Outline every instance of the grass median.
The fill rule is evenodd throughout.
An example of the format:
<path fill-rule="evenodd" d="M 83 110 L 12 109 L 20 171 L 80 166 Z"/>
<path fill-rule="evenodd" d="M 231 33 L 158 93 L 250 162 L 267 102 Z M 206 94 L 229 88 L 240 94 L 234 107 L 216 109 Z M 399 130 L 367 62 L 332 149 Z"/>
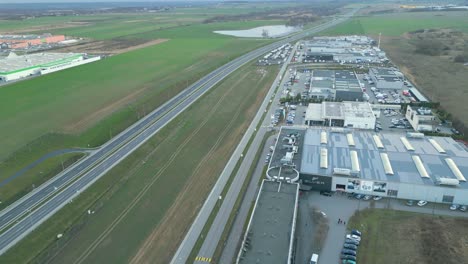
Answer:
<path fill-rule="evenodd" d="M 13 263 L 33 261 L 40 254 L 51 263 L 71 263 L 81 259 L 87 262 L 105 262 L 120 263 L 137 262 L 152 259 L 159 263 L 167 263 L 170 259 L 223 168 L 252 119 L 276 74 L 265 68 L 248 65 L 235 72 L 185 111 L 135 152 L 118 165 L 71 203 L 8 252 L 0 257 L 0 262 Z M 56 242 L 55 236 L 62 232 L 67 239 Z M 74 229 L 72 236 L 66 236 L 66 232 Z M 95 213 L 86 214 L 88 209 Z"/>

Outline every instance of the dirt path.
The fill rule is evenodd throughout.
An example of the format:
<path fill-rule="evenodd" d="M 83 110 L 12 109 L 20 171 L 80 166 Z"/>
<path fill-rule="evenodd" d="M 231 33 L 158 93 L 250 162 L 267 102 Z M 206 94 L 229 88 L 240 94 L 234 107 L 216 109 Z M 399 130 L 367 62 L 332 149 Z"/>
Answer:
<path fill-rule="evenodd" d="M 104 40 L 100 41 L 86 40 L 81 42 L 74 45 L 56 48 L 54 51 L 61 52 L 77 52 L 102 55 L 103 54 L 110 55 L 114 55 L 123 53 L 159 44 L 167 41 L 170 39 L 158 39 L 150 41 L 140 40 L 129 40 L 116 39 L 112 40 Z"/>
<path fill-rule="evenodd" d="M 78 27 L 85 26 L 89 26 L 93 24 L 89 22 L 65 22 L 67 23 L 55 24 L 37 26 L 33 26 L 26 28 L 21 29 L 5 30 L 0 31 L 0 34 L 20 34 L 27 33 L 40 32 L 53 30 L 60 29 Z"/>

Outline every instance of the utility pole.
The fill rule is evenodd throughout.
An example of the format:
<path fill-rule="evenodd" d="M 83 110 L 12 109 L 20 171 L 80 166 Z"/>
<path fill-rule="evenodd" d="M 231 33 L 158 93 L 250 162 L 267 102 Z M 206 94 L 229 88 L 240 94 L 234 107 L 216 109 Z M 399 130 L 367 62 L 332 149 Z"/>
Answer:
<path fill-rule="evenodd" d="M 381 33 L 379 33 L 378 46 L 379 50 L 380 49 L 381 39 Z"/>

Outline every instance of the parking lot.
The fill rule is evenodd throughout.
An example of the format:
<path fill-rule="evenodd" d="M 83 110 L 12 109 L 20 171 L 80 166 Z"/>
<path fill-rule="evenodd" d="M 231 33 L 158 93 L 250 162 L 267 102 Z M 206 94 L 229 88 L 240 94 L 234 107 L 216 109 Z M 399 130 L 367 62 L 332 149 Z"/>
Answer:
<path fill-rule="evenodd" d="M 325 213 L 329 223 L 329 231 L 319 258 L 320 263 L 340 263 L 340 253 L 342 250 L 345 239 L 347 233 L 346 224 L 355 211 L 371 207 L 371 203 L 374 208 L 387 208 L 397 210 L 415 212 L 427 214 L 451 216 L 468 217 L 468 212 L 454 211 L 449 210 L 450 205 L 429 203 L 421 207 L 416 205 L 410 206 L 406 205 L 406 200 L 384 198 L 378 201 L 371 200 L 365 201 L 361 199 L 349 198 L 347 194 L 334 193 L 331 197 L 324 196 L 315 191 L 309 192 L 302 192 L 299 198 L 299 215 L 297 224 L 298 228 L 297 236 L 298 236 L 296 248 L 301 254 L 296 253 L 296 263 L 308 263 L 307 255 L 309 258 L 313 254 L 312 245 L 314 242 L 307 238 L 313 238 L 315 230 L 311 224 L 311 220 L 307 215 L 311 214 L 303 210 L 311 210 L 315 207 Z M 340 218 L 344 223 L 337 223 Z"/>
<path fill-rule="evenodd" d="M 288 103 L 281 105 L 279 101 L 274 102 L 277 106 L 275 113 L 271 118 L 271 123 L 273 126 L 290 125 L 303 125 L 305 117 L 305 112 L 308 107 L 297 103 Z M 281 94 L 281 97 L 285 97 L 288 96 L 294 98 L 299 94 L 303 94 L 306 90 L 306 84 L 310 78 L 310 72 L 309 75 L 296 71 L 293 66 L 286 73 L 280 84 L 280 90 L 277 92 Z"/>
<path fill-rule="evenodd" d="M 365 89 L 365 93 L 369 96 L 369 102 L 373 104 L 381 103 L 393 103 L 397 104 L 402 103 L 407 103 L 411 102 L 411 97 L 406 95 L 402 91 L 388 90 L 379 90 L 374 87 L 375 85 L 366 78 L 367 74 L 357 74 L 358 79 Z M 406 87 L 402 90 L 406 90 L 409 88 Z M 380 93 L 380 96 L 376 96 Z"/>

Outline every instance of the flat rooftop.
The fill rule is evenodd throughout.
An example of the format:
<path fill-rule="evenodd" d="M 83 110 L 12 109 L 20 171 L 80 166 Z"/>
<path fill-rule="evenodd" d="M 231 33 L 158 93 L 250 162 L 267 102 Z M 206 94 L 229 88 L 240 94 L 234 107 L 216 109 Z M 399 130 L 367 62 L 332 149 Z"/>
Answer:
<path fill-rule="evenodd" d="M 314 88 L 322 88 L 331 89 L 333 88 L 339 90 L 352 90 L 360 92 L 362 91 L 358 80 L 354 71 L 346 70 L 313 70 L 312 74 L 312 78 L 311 87 Z"/>
<path fill-rule="evenodd" d="M 398 71 L 398 70 L 390 68 L 370 68 L 369 70 L 375 75 L 382 78 L 387 77 L 399 77 L 403 75 Z"/>
<path fill-rule="evenodd" d="M 338 80 L 348 81 L 353 80 L 357 80 L 357 78 L 354 72 L 349 70 L 336 70 L 335 73 L 335 79 Z"/>
<path fill-rule="evenodd" d="M 313 74 L 312 75 L 315 79 L 316 77 L 320 78 L 328 78 L 333 79 L 335 74 L 333 70 L 313 70 Z"/>
<path fill-rule="evenodd" d="M 468 153 L 464 147 L 449 137 L 438 137 L 408 138 L 404 133 L 390 133 L 350 130 L 346 133 L 335 133 L 326 128 L 309 128 L 305 133 L 300 173 L 332 176 L 334 168 L 352 169 L 352 164 L 350 150 L 356 151 L 360 167 L 358 178 L 363 179 L 416 184 L 427 185 L 436 185 L 438 178 L 446 178 L 457 179 L 448 165 L 444 158 L 451 158 L 464 176 L 468 178 Z M 430 177 L 425 178 L 420 175 L 412 156 L 419 156 L 423 165 Z M 320 168 L 320 148 L 326 148 L 328 152 L 328 169 Z M 386 152 L 394 175 L 386 174 L 381 154 Z M 320 144 L 321 131 L 327 131 L 328 144 Z M 442 147 L 445 153 L 440 153 L 428 139 L 434 140 Z M 348 146 L 347 133 L 351 133 L 354 140 L 355 146 Z M 401 139 L 403 136 L 415 150 L 407 150 Z M 374 140 L 374 134 L 380 138 L 383 148 L 378 148 Z M 468 189 L 468 182 L 460 182 L 457 188 Z"/>
<path fill-rule="evenodd" d="M 275 167 L 281 165 L 281 160 L 286 154 L 286 153 L 291 151 L 287 143 L 282 140 L 286 137 L 289 137 L 294 134 L 296 141 L 294 145 L 298 146 L 297 154 L 295 153 L 292 161 L 299 169 L 302 158 L 302 147 L 305 133 L 305 129 L 298 129 L 290 128 L 288 129 L 281 129 L 278 138 L 273 155 L 271 158 L 271 162 L 269 163 L 269 167 Z"/>
<path fill-rule="evenodd" d="M 243 251 L 238 263 L 256 263 L 283 264 L 287 263 L 292 250 L 291 239 L 295 219 L 295 208 L 297 204 L 297 200 L 298 184 L 282 183 L 264 180 L 257 199 L 255 209 L 252 215 L 247 235 L 246 244 L 244 245 L 245 251 L 241 249 Z"/>
<path fill-rule="evenodd" d="M 306 113 L 306 119 L 309 120 L 335 119 L 358 118 L 365 118 L 375 116 L 371 106 L 368 102 L 323 102 L 319 104 L 309 104 Z"/>
<path fill-rule="evenodd" d="M 11 73 L 17 71 L 25 70 L 31 68 L 43 66 L 49 64 L 66 60 L 72 60 L 84 55 L 77 53 L 38 53 L 19 56 L 11 52 L 6 58 L 0 59 L 0 73 Z"/>
<path fill-rule="evenodd" d="M 333 89 L 333 81 L 331 80 L 312 80 L 311 86 L 314 88 L 320 88 Z"/>

